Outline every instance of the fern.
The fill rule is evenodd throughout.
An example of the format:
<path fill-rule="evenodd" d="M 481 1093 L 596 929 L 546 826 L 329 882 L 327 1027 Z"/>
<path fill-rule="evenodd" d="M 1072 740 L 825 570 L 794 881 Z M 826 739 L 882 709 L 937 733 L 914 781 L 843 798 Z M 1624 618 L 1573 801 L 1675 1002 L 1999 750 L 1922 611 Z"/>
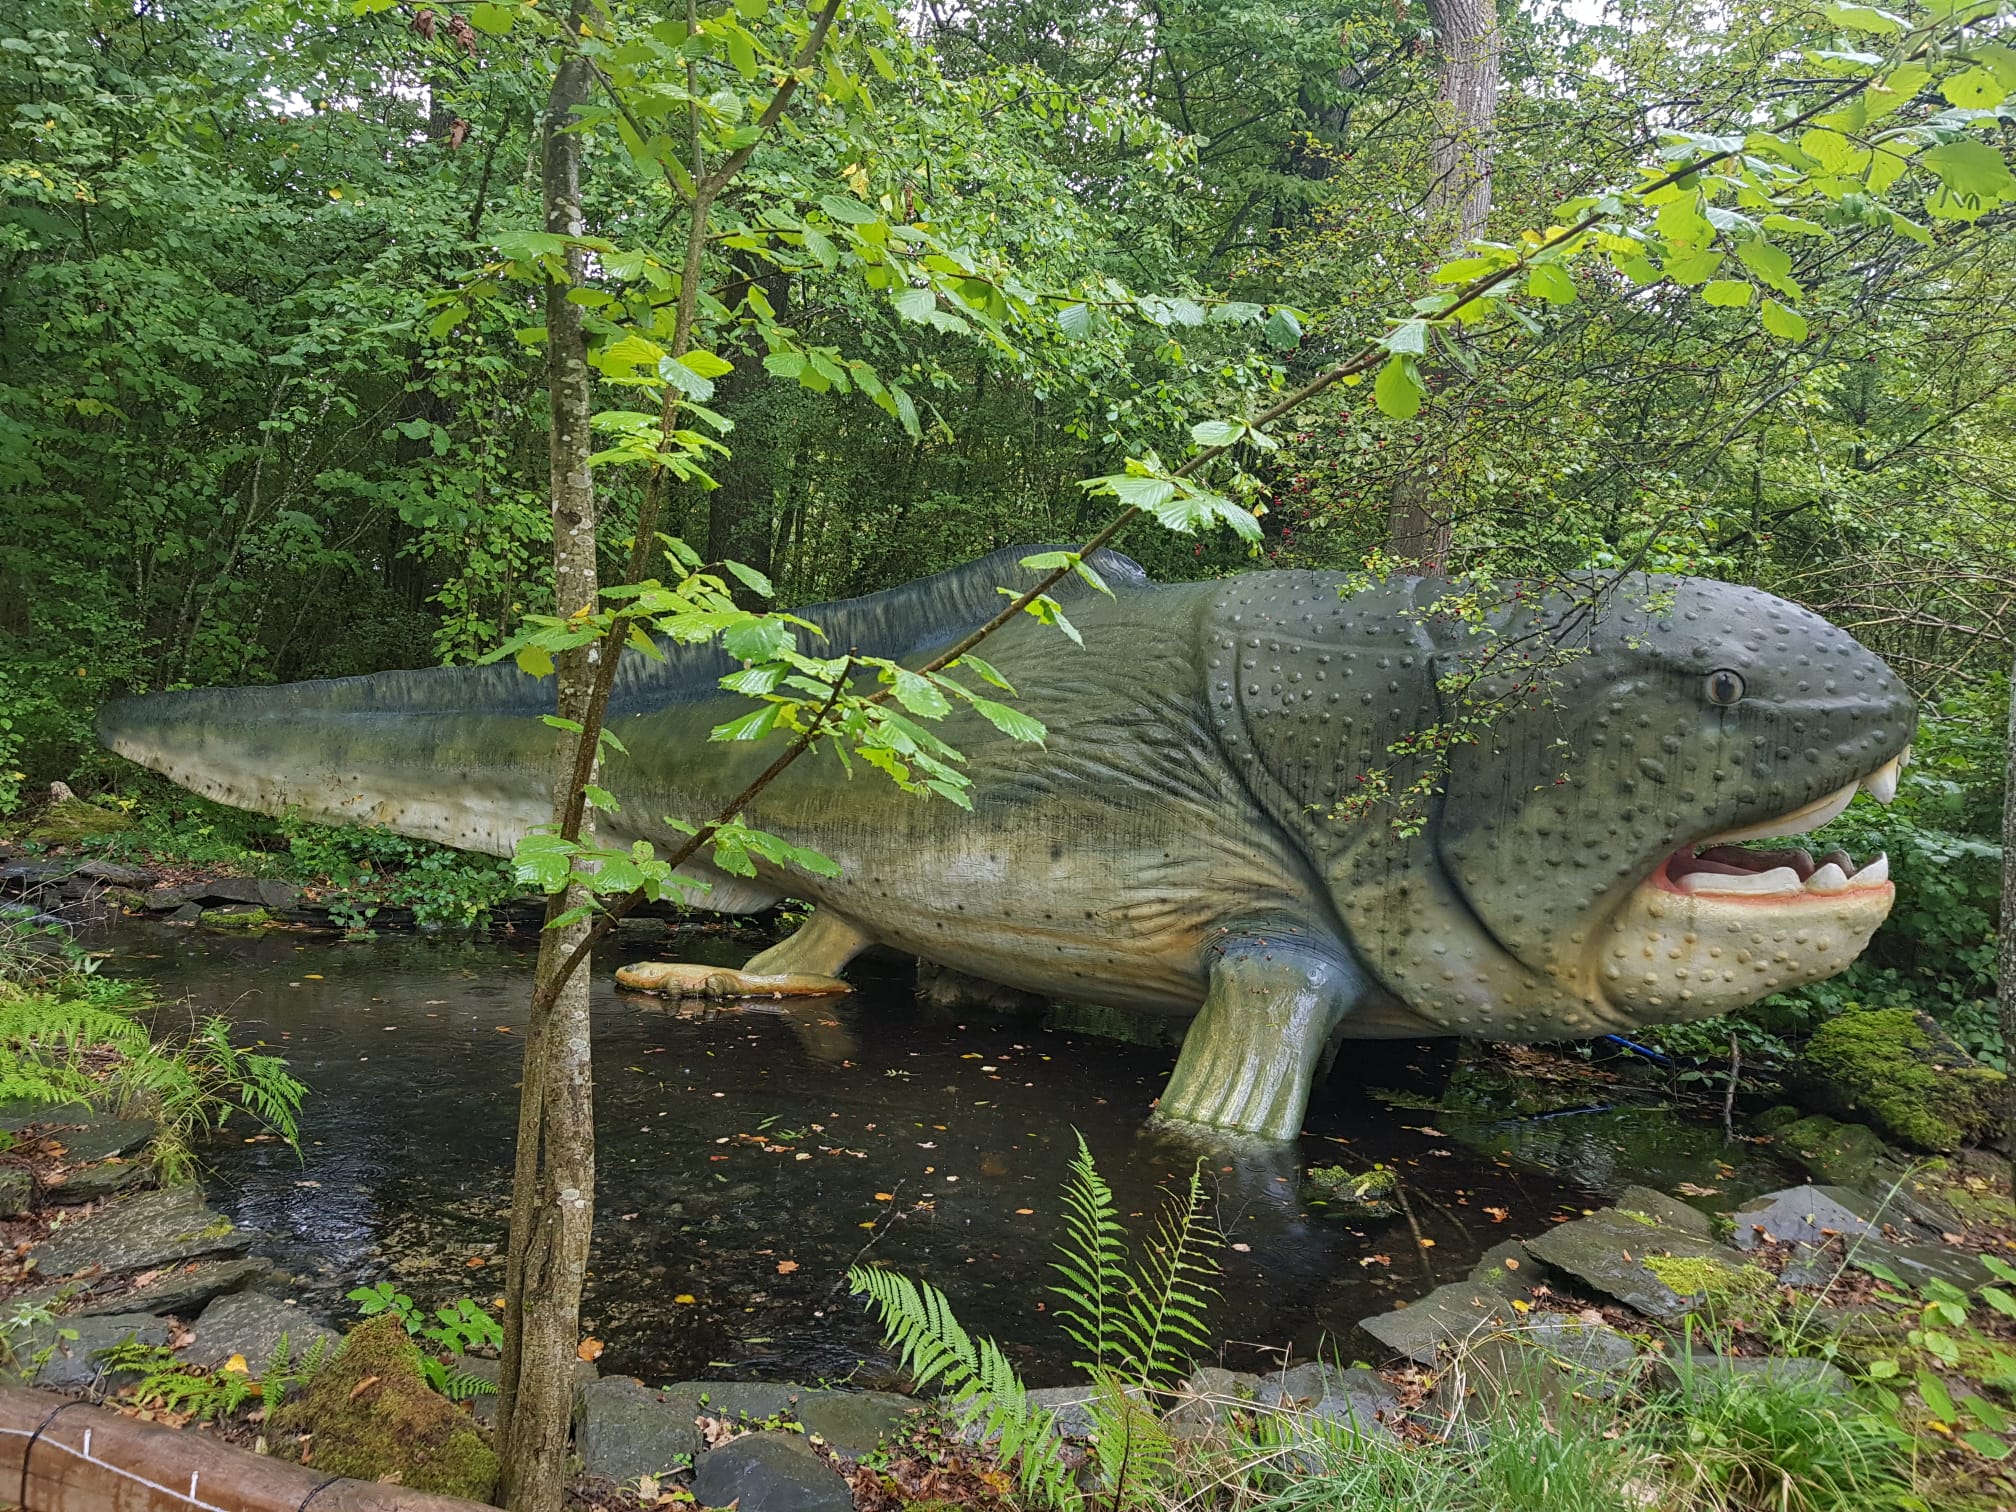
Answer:
<path fill-rule="evenodd" d="M 1143 1386 L 1166 1384 L 1187 1374 L 1194 1352 L 1209 1352 L 1204 1317 L 1217 1291 L 1214 1281 L 1219 1272 L 1215 1254 L 1219 1241 L 1207 1222 L 1208 1202 L 1200 1162 L 1193 1167 L 1186 1198 L 1166 1207 L 1139 1275 L 1130 1280 L 1117 1320 L 1126 1339 L 1125 1370 Z"/>
<path fill-rule="evenodd" d="M 1064 1191 L 1065 1232 L 1059 1242 L 1059 1323 L 1088 1358 L 1075 1362 L 1092 1377 L 1092 1440 L 1101 1484 L 1116 1508 L 1125 1504 L 1128 1485 L 1167 1471 L 1175 1449 L 1153 1408 L 1151 1392 L 1186 1373 L 1192 1353 L 1208 1350 L 1205 1316 L 1216 1292 L 1218 1236 L 1211 1229 L 1201 1160 L 1192 1170 L 1187 1193 L 1171 1198 L 1139 1268 L 1132 1267 L 1116 1203 L 1081 1134 Z M 962 1426 L 977 1426 L 997 1443 L 1002 1460 L 1017 1465 L 1024 1495 L 1033 1502 L 1058 1506 L 1074 1498 L 1071 1472 L 1061 1458 L 1054 1415 L 1030 1404 L 1023 1382 L 993 1340 L 967 1334 L 943 1293 L 929 1284 L 881 1269 L 857 1267 L 849 1272 L 850 1288 L 877 1309 L 886 1340 L 920 1390 L 940 1386 Z"/>
<path fill-rule="evenodd" d="M 1088 1356 L 1073 1364 L 1091 1372 L 1105 1367 L 1115 1343 L 1115 1306 L 1125 1294 L 1125 1232 L 1109 1185 L 1098 1172 L 1082 1132 L 1063 1193 L 1065 1233 L 1057 1245 L 1061 1258 L 1052 1265 L 1064 1278 L 1064 1284 L 1051 1287 L 1051 1292 L 1065 1301 L 1057 1314 L 1064 1331 Z"/>

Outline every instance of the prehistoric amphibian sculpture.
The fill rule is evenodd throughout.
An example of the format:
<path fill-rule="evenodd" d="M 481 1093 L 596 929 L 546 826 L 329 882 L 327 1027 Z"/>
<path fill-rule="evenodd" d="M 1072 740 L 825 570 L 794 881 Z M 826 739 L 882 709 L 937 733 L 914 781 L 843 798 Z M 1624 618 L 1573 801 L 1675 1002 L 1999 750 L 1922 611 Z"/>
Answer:
<path fill-rule="evenodd" d="M 1069 595 L 1083 648 L 1029 619 L 1001 631 L 986 653 L 1049 730 L 1044 747 L 1015 744 L 967 711 L 941 730 L 968 759 L 974 811 L 907 796 L 876 775 L 847 776 L 831 757 L 803 759 L 763 794 L 748 821 L 838 861 L 839 877 L 715 875 L 710 907 L 742 912 L 794 895 L 816 904 L 810 923 L 748 964 L 749 991 L 776 992 L 775 977 L 830 977 L 873 941 L 1036 994 L 1194 1016 L 1159 1115 L 1280 1140 L 1297 1133 L 1311 1082 L 1334 1038 L 1454 1034 L 1518 1040 L 1587 1036 L 1727 1012 L 1774 991 L 1839 973 L 1863 948 L 1892 903 L 1886 862 L 1743 843 L 1818 829 L 1863 789 L 1888 802 L 1915 721 L 1913 699 L 1878 658 L 1812 613 L 1756 590 L 1698 579 L 1627 578 L 1584 593 L 1485 597 L 1410 578 L 1356 588 L 1334 574 L 1283 572 L 1156 586 L 1124 557 L 1101 560 L 1116 597 Z M 549 811 L 551 685 L 501 667 L 405 672 L 282 687 L 156 695 L 115 705 L 103 720 L 108 745 L 200 792 L 244 808 L 381 824 L 405 834 L 502 855 Z M 622 802 L 604 837 L 671 841 L 660 816 L 703 821 L 773 756 L 772 749 L 708 742 L 710 728 L 748 707 L 716 686 L 731 666 L 718 652 L 671 648 L 666 664 L 632 656 L 620 675 L 611 725 L 630 754 L 612 758 L 604 780 Z M 998 585 L 1026 585 L 1025 547 L 868 598 L 802 610 L 838 646 L 920 661 L 995 611 Z M 1400 792 L 1427 774 L 1424 821 L 1396 825 L 1392 808 L 1351 802 L 1367 780 Z M 684 967 L 706 991 L 735 991 L 735 975 Z"/>

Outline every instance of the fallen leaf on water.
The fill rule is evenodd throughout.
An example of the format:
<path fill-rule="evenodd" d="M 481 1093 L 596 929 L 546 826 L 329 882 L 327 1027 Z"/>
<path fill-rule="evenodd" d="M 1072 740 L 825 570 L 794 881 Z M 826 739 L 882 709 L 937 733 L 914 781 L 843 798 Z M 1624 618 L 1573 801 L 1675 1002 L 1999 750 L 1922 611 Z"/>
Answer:
<path fill-rule="evenodd" d="M 1391 1257 L 1382 1253 L 1369 1256 L 1361 1257 L 1358 1263 L 1363 1267 L 1368 1267 L 1375 1264 L 1383 1266 L 1391 1266 Z"/>
<path fill-rule="evenodd" d="M 1483 1209 L 1495 1224 L 1507 1221 L 1509 1214 L 1509 1208 L 1494 1206 L 1488 1206 Z"/>
<path fill-rule="evenodd" d="M 622 1221 L 633 1221 L 640 1215 L 636 1212 L 631 1212 L 618 1215 Z"/>
<path fill-rule="evenodd" d="M 235 1353 L 227 1359 L 221 1368 L 226 1373 L 249 1374 L 249 1365 L 244 1355 Z"/>
<path fill-rule="evenodd" d="M 673 1299 L 674 1303 L 680 1305 L 691 1305 L 696 1303 L 697 1299 L 692 1293 L 679 1293 Z"/>
<path fill-rule="evenodd" d="M 1423 1236 L 1418 1241 L 1420 1247 L 1425 1249 L 1435 1247 L 1436 1241 L 1432 1238 Z"/>
<path fill-rule="evenodd" d="M 1240 1253 L 1249 1253 L 1251 1249 L 1250 1244 L 1243 1242 L 1235 1242 L 1229 1247 L 1234 1251 Z"/>
<path fill-rule="evenodd" d="M 1720 1194 L 1720 1189 L 1696 1184 L 1691 1182 L 1680 1182 L 1676 1188 L 1677 1193 L 1684 1196 L 1701 1197 Z"/>
<path fill-rule="evenodd" d="M 775 1268 L 777 1274 L 788 1275 L 796 1272 L 799 1268 L 799 1262 L 788 1260 L 778 1260 Z"/>
<path fill-rule="evenodd" d="M 879 1202 L 893 1201 L 893 1194 L 888 1192 L 876 1192 L 873 1199 Z"/>
<path fill-rule="evenodd" d="M 1025 1207 L 1014 1210 L 1017 1215 L 1025 1216 L 1032 1215 L 1035 1210 Z"/>
<path fill-rule="evenodd" d="M 877 1227 L 877 1221 L 873 1220 L 869 1220 L 858 1224 L 857 1227 L 867 1229 L 873 1229 Z"/>
<path fill-rule="evenodd" d="M 577 1358 L 583 1361 L 591 1362 L 599 1358 L 604 1352 L 604 1345 L 600 1340 L 590 1337 L 584 1339 L 577 1347 Z"/>
<path fill-rule="evenodd" d="M 324 980 L 323 975 L 314 973 L 304 974 L 304 979 L 309 980 Z"/>
<path fill-rule="evenodd" d="M 500 1025 L 496 1027 L 496 1032 L 503 1034 L 509 1034 L 513 1032 L 509 1026 Z"/>
<path fill-rule="evenodd" d="M 465 1262 L 465 1266 L 470 1269 L 481 1268 L 487 1265 L 487 1260 L 481 1256 L 471 1256 Z"/>

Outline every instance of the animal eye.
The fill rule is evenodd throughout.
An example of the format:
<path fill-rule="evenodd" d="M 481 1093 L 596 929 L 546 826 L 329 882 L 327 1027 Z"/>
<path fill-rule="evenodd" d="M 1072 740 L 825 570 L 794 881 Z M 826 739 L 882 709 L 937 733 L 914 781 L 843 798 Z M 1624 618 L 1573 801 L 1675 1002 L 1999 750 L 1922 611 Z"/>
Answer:
<path fill-rule="evenodd" d="M 1705 693 L 1710 703 L 1720 706 L 1732 706 L 1742 699 L 1746 690 L 1745 681 L 1739 673 L 1728 669 L 1719 669 L 1708 674 L 1705 680 Z"/>

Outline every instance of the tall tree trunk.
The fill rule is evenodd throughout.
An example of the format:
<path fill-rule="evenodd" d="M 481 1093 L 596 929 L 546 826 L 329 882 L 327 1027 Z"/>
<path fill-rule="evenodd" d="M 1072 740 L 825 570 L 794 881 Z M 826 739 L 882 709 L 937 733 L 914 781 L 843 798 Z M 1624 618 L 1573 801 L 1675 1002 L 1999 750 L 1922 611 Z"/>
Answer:
<path fill-rule="evenodd" d="M 1997 971 L 1999 1015 L 2005 1062 L 2016 1073 L 2016 646 L 2012 646 L 2010 685 L 2010 710 L 2008 715 L 2002 836 L 2002 869 L 1998 929 Z M 2016 1074 L 2006 1080 L 2002 1140 L 2011 1160 L 2012 1188 L 2016 1188 Z"/>
<path fill-rule="evenodd" d="M 1491 210 L 1496 102 L 1499 80 L 1500 37 L 1495 0 L 1427 0 L 1439 52 L 1438 94 L 1434 112 L 1435 132 L 1430 159 L 1431 178 L 1425 204 L 1427 244 L 1438 252 L 1462 247 L 1482 231 Z M 1388 553 L 1427 576 L 1444 574 L 1453 536 L 1453 500 L 1435 497 L 1428 472 L 1418 466 L 1395 479 L 1389 499 Z"/>
<path fill-rule="evenodd" d="M 560 1512 L 566 1471 L 580 1303 L 589 1251 L 595 1179 L 588 972 L 578 971 L 553 991 L 564 962 L 593 926 L 585 919 L 564 929 L 544 929 L 534 979 L 534 1015 L 527 1029 L 508 1250 L 506 1327 L 498 1415 L 505 1506 L 513 1512 Z M 566 297 L 581 276 L 580 252 L 571 251 L 567 279 L 549 284 L 546 293 L 549 363 L 551 512 L 557 614 L 594 607 L 597 596 L 597 521 L 589 467 L 591 382 L 581 308 Z M 589 96 L 593 77 L 587 61 L 570 53 L 554 78 L 544 124 L 542 179 L 546 230 L 566 236 L 581 236 L 580 135 L 572 128 L 574 112 Z M 558 714 L 579 723 L 586 719 L 598 647 L 557 657 Z M 555 823 L 563 823 L 570 802 L 579 735 L 556 742 Z M 548 923 L 589 900 L 576 886 L 549 902 Z"/>

